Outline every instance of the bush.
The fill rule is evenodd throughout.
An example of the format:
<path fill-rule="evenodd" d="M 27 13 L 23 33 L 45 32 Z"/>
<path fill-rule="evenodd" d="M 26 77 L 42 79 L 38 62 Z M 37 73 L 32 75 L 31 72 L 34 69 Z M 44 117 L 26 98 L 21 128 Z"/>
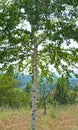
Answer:
<path fill-rule="evenodd" d="M 7 104 L 8 102 L 8 91 L 12 89 L 16 86 L 17 82 L 10 74 L 10 76 L 6 74 L 2 74 L 1 76 L 0 74 L 0 106 L 3 105 Z"/>
<path fill-rule="evenodd" d="M 58 84 L 54 93 L 54 101 L 55 99 L 57 103 L 58 102 L 60 104 L 67 104 L 67 99 L 68 101 L 67 97 L 68 99 L 68 93 L 67 89 L 63 86 L 61 86 Z"/>
<path fill-rule="evenodd" d="M 77 102 L 78 96 L 78 92 L 73 90 L 70 90 L 68 94 L 68 103 L 72 104 Z"/>
<path fill-rule="evenodd" d="M 60 104 L 67 104 L 68 100 L 68 95 L 69 87 L 68 89 L 69 85 L 69 82 L 68 77 L 62 76 L 62 77 L 58 79 L 58 83 L 55 90 L 54 95 L 54 101 L 55 99 L 57 103 L 58 102 Z"/>
<path fill-rule="evenodd" d="M 28 106 L 30 103 L 30 95 L 27 93 L 22 91 L 18 88 L 16 88 L 17 83 L 18 83 L 11 75 L 3 74 L 1 75 L 0 76 L 0 106 L 6 106 L 7 105 L 11 107 L 17 107 Z"/>

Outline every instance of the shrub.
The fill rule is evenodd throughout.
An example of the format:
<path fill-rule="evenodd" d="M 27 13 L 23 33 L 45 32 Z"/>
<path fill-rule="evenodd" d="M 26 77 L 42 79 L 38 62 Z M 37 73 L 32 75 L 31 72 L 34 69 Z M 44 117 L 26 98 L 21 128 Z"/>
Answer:
<path fill-rule="evenodd" d="M 58 79 L 58 81 L 54 94 L 54 101 L 55 99 L 57 103 L 58 102 L 60 104 L 67 104 L 68 100 L 68 93 L 69 87 L 68 89 L 69 85 L 69 81 L 67 77 L 66 76 L 62 76 L 62 77 Z"/>
<path fill-rule="evenodd" d="M 76 98 L 77 99 L 78 99 L 78 95 L 77 91 L 71 90 L 70 90 L 68 94 L 68 103 L 72 104 L 77 102 Z"/>
<path fill-rule="evenodd" d="M 16 86 L 18 83 L 13 77 L 12 75 L 11 75 L 4 74 L 0 75 L 0 106 L 6 106 L 7 105 L 11 107 L 20 107 L 29 105 L 30 101 L 30 95 L 26 92 L 21 91 L 18 87 L 17 89 Z"/>

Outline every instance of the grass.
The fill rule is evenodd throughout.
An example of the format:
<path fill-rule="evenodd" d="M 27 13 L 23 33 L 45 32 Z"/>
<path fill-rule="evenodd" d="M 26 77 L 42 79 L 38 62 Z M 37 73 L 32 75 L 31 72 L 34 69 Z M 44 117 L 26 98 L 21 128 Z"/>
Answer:
<path fill-rule="evenodd" d="M 39 130 L 78 130 L 78 105 L 69 105 L 67 106 L 60 106 L 62 107 L 59 106 L 55 108 L 50 108 L 47 112 L 47 116 L 42 117 L 42 121 L 40 121 L 40 125 Z"/>
<path fill-rule="evenodd" d="M 45 115 L 44 116 L 43 111 L 42 109 L 38 109 L 37 112 L 37 130 L 78 130 L 78 105 L 69 105 L 65 106 L 58 106 L 54 108 L 55 107 L 51 107 L 47 109 L 47 114 Z M 1 107 L 0 112 L 0 130 L 30 130 L 31 122 L 31 113 L 30 109 L 23 108 L 19 109 L 2 109 Z"/>

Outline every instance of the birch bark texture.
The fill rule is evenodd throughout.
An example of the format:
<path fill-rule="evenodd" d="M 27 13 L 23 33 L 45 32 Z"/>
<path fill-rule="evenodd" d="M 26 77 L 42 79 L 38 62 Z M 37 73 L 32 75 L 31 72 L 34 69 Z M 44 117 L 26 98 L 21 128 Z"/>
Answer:
<path fill-rule="evenodd" d="M 37 98 L 37 94 L 38 80 L 38 74 L 37 63 L 37 59 L 38 49 L 37 38 L 35 38 L 34 41 L 34 49 L 33 54 L 34 52 L 33 56 L 34 56 L 33 62 L 34 62 L 33 66 L 34 74 L 34 83 L 32 95 L 32 118 L 31 123 L 32 121 L 31 130 L 36 130 L 36 106 Z"/>

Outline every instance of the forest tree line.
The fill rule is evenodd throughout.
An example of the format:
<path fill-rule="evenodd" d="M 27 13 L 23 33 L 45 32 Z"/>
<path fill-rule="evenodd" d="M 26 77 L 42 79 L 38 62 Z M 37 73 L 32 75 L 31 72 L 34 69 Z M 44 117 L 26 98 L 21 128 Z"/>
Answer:
<path fill-rule="evenodd" d="M 42 108 L 46 107 L 44 105 L 44 102 L 46 106 L 50 105 L 51 107 L 51 105 L 55 106 L 60 105 L 64 105 L 69 104 L 78 103 L 78 94 L 77 85 L 75 88 L 75 85 L 72 91 L 72 86 L 70 89 L 70 86 L 69 77 L 63 75 L 60 77 L 56 78 L 52 79 L 52 77 L 49 81 L 46 77 L 46 82 L 44 82 L 43 78 L 42 80 L 40 79 L 39 87 L 38 88 L 38 92 L 37 107 L 44 107 Z M 17 107 L 17 108 L 22 107 L 31 107 L 32 90 L 33 82 L 31 81 L 28 83 L 27 83 L 25 88 L 23 89 L 19 88 L 20 82 L 21 84 L 21 79 L 19 80 L 17 80 L 17 76 L 12 73 L 8 73 L 9 69 L 6 73 L 0 75 L 0 106 L 6 106 L 14 108 Z"/>

